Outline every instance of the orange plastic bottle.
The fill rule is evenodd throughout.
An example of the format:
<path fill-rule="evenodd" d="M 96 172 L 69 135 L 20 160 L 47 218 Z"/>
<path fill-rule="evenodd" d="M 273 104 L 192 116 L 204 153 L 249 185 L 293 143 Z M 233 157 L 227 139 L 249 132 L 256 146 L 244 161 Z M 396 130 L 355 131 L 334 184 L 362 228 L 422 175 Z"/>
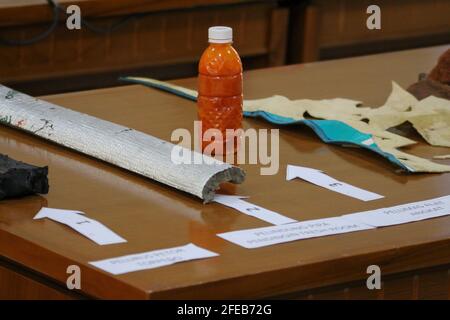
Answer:
<path fill-rule="evenodd" d="M 223 153 L 230 152 L 236 152 L 239 144 L 239 138 L 233 138 L 234 147 L 230 149 L 227 145 L 226 129 L 240 129 L 242 126 L 243 108 L 243 96 L 242 65 L 240 57 L 236 51 L 232 46 L 232 29 L 228 27 L 211 27 L 208 31 L 210 45 L 205 51 L 201 57 L 199 65 L 198 106 L 198 114 L 199 118 L 202 122 L 202 132 L 212 128 L 217 129 L 221 132 L 220 136 L 213 135 L 213 143 L 223 144 Z M 207 141 L 203 141 L 202 146 L 203 149 L 212 142 Z"/>

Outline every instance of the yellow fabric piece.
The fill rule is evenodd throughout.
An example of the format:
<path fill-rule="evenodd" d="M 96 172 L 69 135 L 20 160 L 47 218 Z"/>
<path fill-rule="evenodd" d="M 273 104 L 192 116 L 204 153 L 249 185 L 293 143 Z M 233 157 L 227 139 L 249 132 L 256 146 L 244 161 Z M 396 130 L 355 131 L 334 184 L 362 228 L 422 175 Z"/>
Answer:
<path fill-rule="evenodd" d="M 347 99 L 340 98 L 321 100 L 311 100 L 307 99 L 293 100 L 278 95 L 263 99 L 251 100 L 244 100 L 244 112 L 264 111 L 296 120 L 302 120 L 308 115 L 314 118 L 332 120 L 339 120 L 364 133 L 372 134 L 375 142 L 381 150 L 393 154 L 404 164 L 417 172 L 450 172 L 450 166 L 441 164 L 400 151 L 399 148 L 414 144 L 417 142 L 386 130 L 400 125 L 409 121 L 417 131 L 430 145 L 437 146 L 450 147 L 450 101 L 432 96 L 420 101 L 393 81 L 392 91 L 384 105 L 378 108 L 361 107 L 361 102 Z"/>

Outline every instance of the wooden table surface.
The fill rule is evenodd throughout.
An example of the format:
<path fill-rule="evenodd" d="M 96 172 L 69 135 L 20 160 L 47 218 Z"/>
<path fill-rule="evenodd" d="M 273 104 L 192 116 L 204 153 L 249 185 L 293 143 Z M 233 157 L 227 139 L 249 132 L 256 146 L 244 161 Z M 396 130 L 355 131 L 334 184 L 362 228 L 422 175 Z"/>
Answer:
<path fill-rule="evenodd" d="M 18 159 L 38 165 L 49 165 L 51 190 L 48 195 L 0 202 L 0 256 L 35 274 L 35 279 L 43 279 L 57 286 L 65 287 L 67 265 L 80 265 L 82 272 L 82 294 L 89 297 L 106 298 L 251 298 L 276 296 L 355 281 L 365 282 L 367 265 L 378 264 L 384 275 L 450 264 L 450 216 L 378 229 L 293 242 L 252 250 L 242 248 L 217 237 L 216 233 L 267 226 L 264 222 L 215 203 L 204 205 L 196 198 L 107 164 L 11 129 L 0 126 L 0 151 Z M 280 172 L 274 176 L 260 176 L 258 165 L 243 165 L 248 175 L 245 183 L 227 191 L 250 196 L 249 201 L 298 220 L 324 218 L 423 200 L 450 194 L 450 174 L 398 174 L 394 166 L 384 159 L 366 151 L 324 144 L 306 126 L 295 126 L 280 130 Z M 363 101 L 370 106 L 381 105 L 389 94 L 392 79 L 404 87 L 415 81 L 418 73 L 430 70 L 447 46 L 414 50 L 341 60 L 252 71 L 245 74 L 245 98 L 261 98 L 276 94 L 284 95 L 290 98 L 322 98 L 345 97 Z M 116 88 L 49 96 L 44 99 L 60 105 L 134 128 L 167 140 L 175 128 L 192 128 L 196 115 L 196 104 L 169 94 L 134 85 Z M 190 242 L 219 253 L 220 257 L 183 263 L 166 267 L 113 276 L 87 264 L 92 261 L 186 244 Z M 124 244 L 100 246 L 62 225 L 49 220 L 33 221 L 33 217 L 42 206 L 81 210 L 90 217 L 100 221 L 129 241 Z M 385 196 L 385 198 L 367 203 L 326 190 L 300 180 L 285 182 L 286 164 L 317 167 L 334 177 Z M 449 154 L 448 149 L 430 147 L 422 143 L 405 150 L 429 158 L 437 154 Z M 274 128 L 263 120 L 245 119 L 245 127 Z M 184 79 L 175 82 L 195 89 L 196 79 Z"/>

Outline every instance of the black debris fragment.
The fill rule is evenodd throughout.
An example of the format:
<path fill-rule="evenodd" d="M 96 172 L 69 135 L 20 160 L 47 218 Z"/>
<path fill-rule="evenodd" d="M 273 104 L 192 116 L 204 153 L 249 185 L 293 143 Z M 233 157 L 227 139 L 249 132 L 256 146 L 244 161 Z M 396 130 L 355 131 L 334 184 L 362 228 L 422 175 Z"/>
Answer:
<path fill-rule="evenodd" d="M 47 194 L 49 189 L 48 180 L 48 167 L 38 167 L 14 160 L 5 155 L 0 154 L 0 200 L 8 198 L 19 197 L 38 193 L 41 194 Z"/>

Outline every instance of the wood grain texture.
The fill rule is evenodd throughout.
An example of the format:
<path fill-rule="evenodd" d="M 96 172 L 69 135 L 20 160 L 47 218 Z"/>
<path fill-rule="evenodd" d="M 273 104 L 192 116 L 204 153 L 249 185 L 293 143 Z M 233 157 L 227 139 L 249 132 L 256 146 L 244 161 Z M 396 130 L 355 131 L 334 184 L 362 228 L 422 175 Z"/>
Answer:
<path fill-rule="evenodd" d="M 312 62 L 319 60 L 319 46 L 320 24 L 320 8 L 316 5 L 303 6 L 295 7 L 291 9 L 291 22 L 289 40 L 288 61 L 289 63 Z"/>
<path fill-rule="evenodd" d="M 416 0 L 394 1 L 386 0 L 376 1 L 381 10 L 381 30 L 371 30 L 366 27 L 366 21 L 369 15 L 366 12 L 367 7 L 372 3 L 370 1 L 334 0 L 315 0 L 311 2 L 321 8 L 321 30 L 319 38 L 321 47 L 326 47 L 348 45 L 358 43 L 367 43 L 372 41 L 394 39 L 411 38 L 423 35 L 428 35 L 450 32 L 450 21 L 448 18 L 450 14 L 450 3 L 446 0 L 427 0 L 429 1 Z"/>
<path fill-rule="evenodd" d="M 385 291 L 385 298 L 401 297 L 412 298 L 410 276 L 417 274 L 415 297 L 423 298 L 431 291 L 442 297 L 442 288 L 424 290 L 422 284 L 432 287 L 443 277 L 425 279 L 433 267 L 444 270 L 450 263 L 450 216 L 379 229 L 300 241 L 252 250 L 244 249 L 217 237 L 217 233 L 268 226 L 263 222 L 216 203 L 203 205 L 193 197 L 118 168 L 7 127 L 0 127 L 0 150 L 15 158 L 40 166 L 49 165 L 50 194 L 0 202 L 0 255 L 29 268 L 54 282 L 64 284 L 67 278 L 66 269 L 69 264 L 78 264 L 82 271 L 82 294 L 98 298 L 252 298 L 273 297 L 312 292 L 314 298 L 320 289 L 326 289 L 327 298 L 342 297 L 340 290 L 332 289 L 349 287 L 352 296 L 353 284 L 365 284 L 367 265 L 379 264 L 383 277 L 399 277 L 391 292 Z M 450 174 L 428 174 L 408 175 L 395 173 L 395 168 L 384 160 L 361 150 L 324 144 L 305 126 L 280 127 L 280 172 L 274 176 L 260 176 L 260 165 L 242 165 L 248 176 L 244 184 L 224 187 L 224 192 L 250 196 L 251 202 L 300 221 L 322 218 L 392 206 L 450 194 Z M 391 89 L 391 79 L 405 87 L 416 81 L 418 73 L 432 68 L 440 54 L 449 47 L 446 46 L 254 71 L 244 73 L 244 95 L 249 100 L 279 94 L 294 99 L 308 98 L 319 99 L 342 97 L 363 101 L 372 106 L 383 104 Z M 174 127 L 191 129 L 197 116 L 195 103 L 141 86 L 127 86 L 116 88 L 43 97 L 48 101 L 168 140 Z M 190 242 L 220 254 L 218 258 L 193 261 L 156 269 L 113 276 L 92 267 L 87 262 L 130 254 L 183 245 Z M 109 227 L 129 241 L 125 244 L 100 246 L 54 221 L 32 221 L 33 217 L 42 206 L 80 210 Z M 337 179 L 385 195 L 382 200 L 363 202 L 299 181 L 285 182 L 285 170 L 287 163 L 319 168 Z M 408 152 L 429 158 L 437 154 L 448 154 L 447 148 L 434 148 L 422 143 L 408 148 Z M 244 128 L 278 128 L 260 119 L 245 119 Z M 196 79 L 183 79 L 173 83 L 196 89 Z M 371 296 L 367 291 L 359 291 L 360 297 Z M 438 160 L 449 165 L 450 160 Z"/>
<path fill-rule="evenodd" d="M 234 44 L 245 63 L 246 69 L 261 67 L 283 63 L 286 50 L 287 16 L 276 14 L 278 7 L 275 1 L 171 1 L 133 1 L 141 5 L 132 6 L 132 1 L 91 1 L 103 3 L 98 12 L 104 11 L 101 17 L 95 15 L 86 19 L 94 26 L 106 29 L 128 15 L 127 11 L 108 11 L 108 7 L 122 6 L 138 13 L 149 14 L 129 21 L 113 32 L 99 35 L 84 27 L 80 30 L 68 30 L 62 19 L 54 32 L 44 40 L 28 46 L 0 46 L 0 83 L 23 91 L 30 94 L 45 94 L 112 86 L 117 86 L 119 76 L 130 75 L 152 75 L 162 79 L 170 79 L 196 75 L 198 60 L 207 45 L 207 29 L 212 25 L 226 25 L 234 28 Z M 48 27 L 48 23 L 25 23 L 15 26 L 1 26 L 4 21 L 1 17 L 3 9 L 0 5 L 0 38 L 10 40 L 31 39 Z M 152 4 L 172 5 L 174 10 L 162 11 L 145 7 Z M 35 10 L 27 8 L 20 15 L 4 13 L 6 17 L 13 17 L 12 22 L 19 22 L 17 18 Z M 225 3 L 237 4 L 232 6 L 216 6 Z M 37 13 L 32 13 L 30 17 L 43 17 Z M 82 9 L 82 13 L 88 15 L 88 9 Z M 198 3 L 204 3 L 205 7 L 197 7 Z"/>
<path fill-rule="evenodd" d="M 309 7 L 303 10 L 303 14 L 311 14 L 320 16 L 320 21 L 306 20 L 314 16 L 305 16 L 305 25 L 301 19 L 296 20 L 291 26 L 291 32 L 292 62 L 299 61 L 306 62 L 315 56 L 320 59 L 330 59 L 421 47 L 448 43 L 450 39 L 450 2 L 446 0 L 405 0 L 401 1 L 381 0 L 374 3 L 368 0 L 359 1 L 347 0 L 312 0 Z M 381 10 L 381 30 L 369 30 L 366 26 L 366 21 L 369 16 L 366 12 L 368 5 L 377 4 Z M 298 53 L 306 54 L 305 60 L 298 60 Z M 309 8 L 317 8 L 317 13 L 308 12 Z M 310 33 L 302 37 L 306 27 Z M 316 32 L 315 39 L 308 38 Z M 301 51 L 302 46 L 306 52 Z"/>
<path fill-rule="evenodd" d="M 115 16 L 127 14 L 164 11 L 178 9 L 189 9 L 214 5 L 231 5 L 249 2 L 249 0 L 117 0 L 113 1 L 109 0 L 58 0 L 58 3 L 64 7 L 71 5 L 78 5 L 81 9 L 84 17 L 96 17 Z M 46 1 L 40 0 L 3 0 L 0 4 L 0 26 L 7 26 L 45 22 L 51 21 L 52 17 L 52 12 Z"/>
<path fill-rule="evenodd" d="M 50 300 L 70 300 L 71 297 L 61 292 L 51 288 L 46 285 L 30 279 L 9 269 L 5 268 L 0 265 L 0 300 L 8 299 L 9 300 L 15 299 L 28 300 L 39 300 L 43 299 Z"/>
<path fill-rule="evenodd" d="M 189 11 L 175 11 L 162 14 L 157 13 L 131 21 L 109 34 L 96 34 L 86 28 L 79 30 L 68 30 L 64 23 L 60 23 L 54 33 L 46 39 L 30 46 L 20 47 L 12 47 L 0 46 L 0 58 L 8 63 L 0 67 L 0 82 L 10 81 L 21 82 L 41 78 L 66 77 L 72 75 L 89 74 L 152 66 L 171 65 L 198 62 L 200 55 L 207 45 L 207 28 L 214 24 L 229 25 L 235 29 L 235 44 L 243 58 L 268 54 L 270 13 L 274 6 L 268 4 L 244 5 L 235 8 L 216 8 L 212 7 L 207 10 Z M 0 29 L 0 37 L 7 39 L 29 39 L 46 29 L 44 24 Z M 105 17 L 91 21 L 98 28 L 107 28 L 119 20 L 117 18 Z"/>
<path fill-rule="evenodd" d="M 269 47 L 269 66 L 280 66 L 286 64 L 287 46 L 288 29 L 289 21 L 289 10 L 286 8 L 280 8 L 272 11 L 271 14 L 270 32 Z"/>
<path fill-rule="evenodd" d="M 443 300 L 450 300 L 450 265 L 441 266 L 386 276 L 382 276 L 381 289 L 368 290 L 365 280 L 299 292 L 277 297 L 281 299 L 320 300 L 328 299 L 339 300 Z"/>

